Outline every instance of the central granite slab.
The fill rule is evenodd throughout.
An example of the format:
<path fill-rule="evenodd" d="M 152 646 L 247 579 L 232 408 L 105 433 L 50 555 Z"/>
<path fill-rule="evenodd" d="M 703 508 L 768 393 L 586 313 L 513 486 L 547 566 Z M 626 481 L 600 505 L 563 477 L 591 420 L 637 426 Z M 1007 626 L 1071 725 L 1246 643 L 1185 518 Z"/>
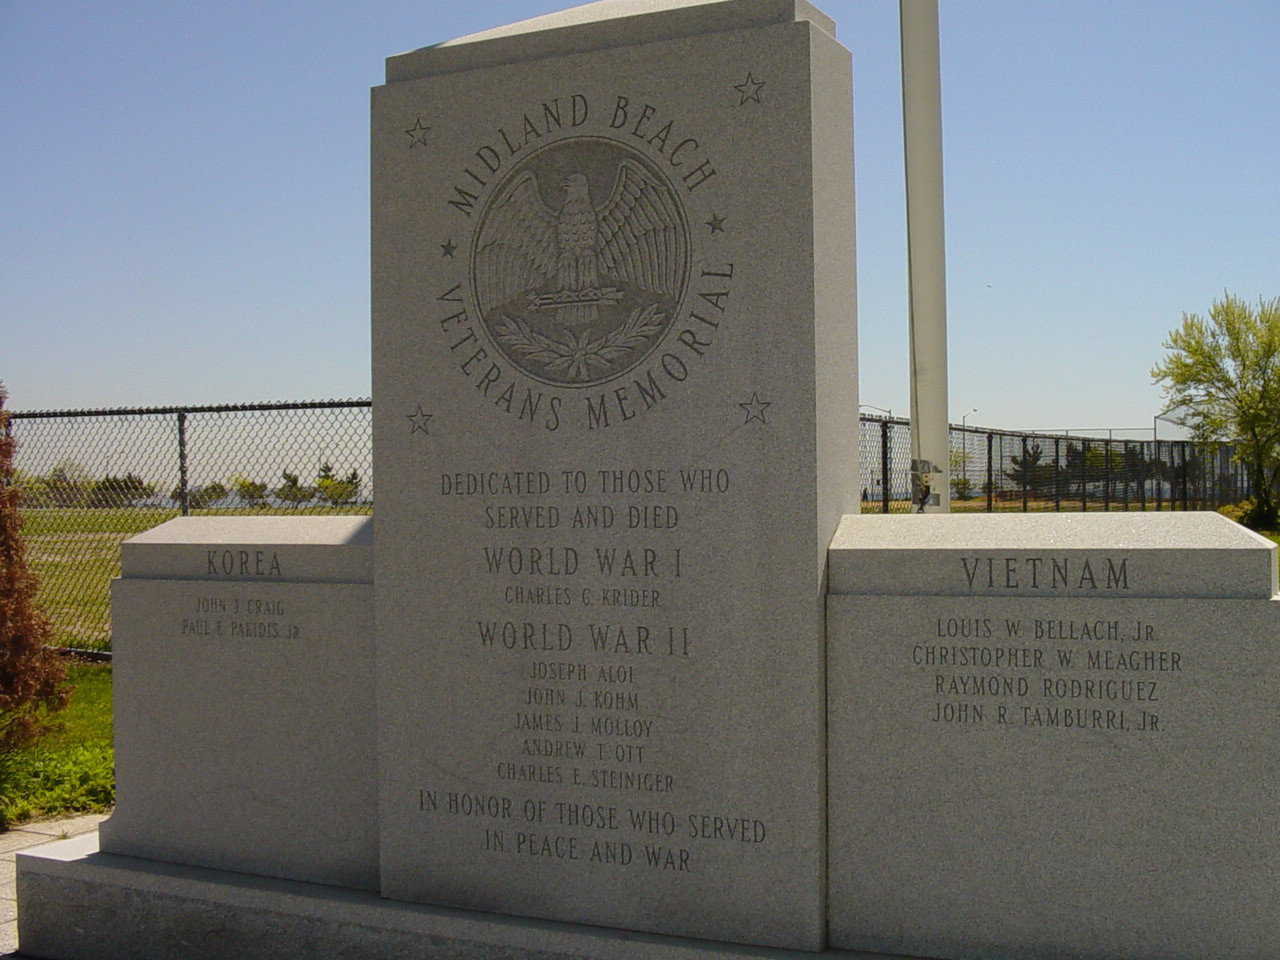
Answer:
<path fill-rule="evenodd" d="M 719 940 L 819 949 L 825 938 L 824 584 L 827 547 L 841 515 L 857 507 L 850 61 L 829 20 L 804 2 L 604 3 L 391 59 L 373 110 L 374 422 L 380 517 L 376 561 L 383 895 L 406 900 Z"/>

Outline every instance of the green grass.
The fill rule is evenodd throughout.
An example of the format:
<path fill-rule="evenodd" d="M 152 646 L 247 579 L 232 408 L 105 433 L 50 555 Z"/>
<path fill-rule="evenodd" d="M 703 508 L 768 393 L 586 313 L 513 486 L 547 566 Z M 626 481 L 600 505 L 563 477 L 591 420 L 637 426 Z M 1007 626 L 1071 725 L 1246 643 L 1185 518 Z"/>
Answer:
<path fill-rule="evenodd" d="M 50 717 L 51 730 L 10 758 L 0 796 L 0 821 L 7 825 L 74 814 L 106 811 L 114 802 L 112 719 L 112 670 L 109 664 L 72 662 L 68 668 L 68 680 L 76 686 L 65 709 Z"/>
<path fill-rule="evenodd" d="M 22 534 L 27 544 L 29 565 L 42 586 L 36 600 L 53 624 L 55 645 L 84 649 L 107 649 L 110 644 L 109 603 L 109 581 L 119 574 L 119 542 L 172 518 L 177 511 L 140 509 L 41 508 L 24 510 Z"/>
<path fill-rule="evenodd" d="M 29 564 L 42 585 L 36 600 L 54 626 L 54 645 L 89 650 L 110 649 L 109 580 L 119 575 L 120 542 L 179 515 L 177 510 L 156 508 L 24 508 L 22 533 L 27 544 Z M 338 507 L 277 508 L 192 511 L 193 515 L 309 515 L 368 514 L 372 508 L 367 505 Z"/>

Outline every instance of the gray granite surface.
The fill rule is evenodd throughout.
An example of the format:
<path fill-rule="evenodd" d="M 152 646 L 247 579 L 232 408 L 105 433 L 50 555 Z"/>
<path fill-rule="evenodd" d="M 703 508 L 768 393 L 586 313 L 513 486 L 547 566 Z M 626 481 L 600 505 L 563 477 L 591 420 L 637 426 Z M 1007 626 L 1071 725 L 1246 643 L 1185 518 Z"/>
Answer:
<path fill-rule="evenodd" d="M 112 582 L 113 692 L 117 808 L 102 829 L 104 850 L 162 860 L 364 888 L 377 888 L 378 860 L 371 519 L 367 517 L 202 517 L 174 519 L 121 545 L 124 576 Z"/>
<path fill-rule="evenodd" d="M 204 516 L 175 518 L 129 539 L 121 545 L 121 571 L 124 578 L 235 580 L 260 581 L 372 582 L 373 522 L 370 516 Z"/>
<path fill-rule="evenodd" d="M 703 34 L 725 33 L 772 24 L 807 21 L 834 38 L 835 22 L 805 0 L 600 0 L 437 44 L 433 46 L 388 58 L 386 80 L 392 83 L 463 70 L 471 70 L 574 54 L 586 50 L 625 47 Z"/>
<path fill-rule="evenodd" d="M 832 583 L 855 588 L 828 596 L 829 774 L 831 941 L 834 946 L 973 960 L 1004 957 L 1044 960 L 1194 960 L 1207 957 L 1259 960 L 1280 955 L 1275 905 L 1280 896 L 1280 851 L 1272 828 L 1280 805 L 1279 602 L 1274 597 L 1274 546 L 1216 515 L 916 518 L 890 523 L 847 518 L 833 548 Z M 994 585 L 987 581 L 986 557 L 994 557 Z M 963 592 L 971 572 L 979 583 L 969 596 Z"/>
<path fill-rule="evenodd" d="M 380 505 L 376 558 L 383 892 L 399 899 L 755 944 L 820 947 L 824 929 L 823 591 L 827 547 L 841 515 L 856 507 L 857 409 L 849 56 L 806 4 L 749 1 L 717 4 L 609 4 L 392 59 L 388 84 L 373 91 L 374 453 Z"/>
<path fill-rule="evenodd" d="M 18 854 L 18 883 L 22 901 L 18 921 L 21 944 L 35 956 L 71 960 L 277 960 L 296 957 L 353 960 L 892 960 L 878 955 L 840 951 L 807 952 L 725 944 L 387 901 L 371 893 L 147 861 L 98 852 L 95 834 L 89 834 Z"/>
<path fill-rule="evenodd" d="M 844 517 L 832 542 L 830 554 L 830 592 L 843 595 L 881 595 L 1270 598 L 1277 593 L 1277 545 L 1217 513 L 1115 512 L 1103 513 L 849 515 Z"/>

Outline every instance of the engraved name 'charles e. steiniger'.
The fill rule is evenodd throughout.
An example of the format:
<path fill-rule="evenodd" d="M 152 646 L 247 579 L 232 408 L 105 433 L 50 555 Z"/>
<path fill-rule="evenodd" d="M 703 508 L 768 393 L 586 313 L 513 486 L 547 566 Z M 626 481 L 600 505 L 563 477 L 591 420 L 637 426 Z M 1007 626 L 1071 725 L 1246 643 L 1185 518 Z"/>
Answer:
<path fill-rule="evenodd" d="M 686 380 L 714 342 L 733 275 L 732 262 L 695 267 L 686 198 L 718 173 L 697 138 L 677 132 L 677 121 L 660 117 L 658 107 L 618 95 L 599 113 L 582 93 L 543 102 L 516 124 L 503 125 L 474 152 L 445 202 L 466 220 L 471 233 L 466 277 L 437 297 L 453 311 L 439 321 L 451 355 L 485 400 L 519 419 L 555 431 L 566 421 L 593 431 L 623 423 L 663 401 L 674 386 Z"/>

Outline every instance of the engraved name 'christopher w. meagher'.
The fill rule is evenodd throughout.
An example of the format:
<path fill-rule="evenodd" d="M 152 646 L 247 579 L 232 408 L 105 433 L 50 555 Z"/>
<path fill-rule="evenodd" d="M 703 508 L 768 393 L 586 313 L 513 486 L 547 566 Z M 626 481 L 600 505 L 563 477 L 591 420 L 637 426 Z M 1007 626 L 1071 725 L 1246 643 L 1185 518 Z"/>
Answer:
<path fill-rule="evenodd" d="M 717 175 L 695 137 L 677 136 L 674 118 L 662 123 L 656 107 L 620 96 L 598 117 L 583 94 L 549 100 L 523 116 L 518 137 L 503 125 L 463 171 L 467 187 L 455 185 L 446 203 L 470 223 L 468 275 L 436 298 L 451 311 L 439 320 L 451 357 L 487 402 L 522 421 L 554 431 L 567 422 L 592 431 L 624 423 L 658 404 L 689 377 L 714 343 L 730 294 L 734 263 L 695 267 L 685 198 Z"/>

